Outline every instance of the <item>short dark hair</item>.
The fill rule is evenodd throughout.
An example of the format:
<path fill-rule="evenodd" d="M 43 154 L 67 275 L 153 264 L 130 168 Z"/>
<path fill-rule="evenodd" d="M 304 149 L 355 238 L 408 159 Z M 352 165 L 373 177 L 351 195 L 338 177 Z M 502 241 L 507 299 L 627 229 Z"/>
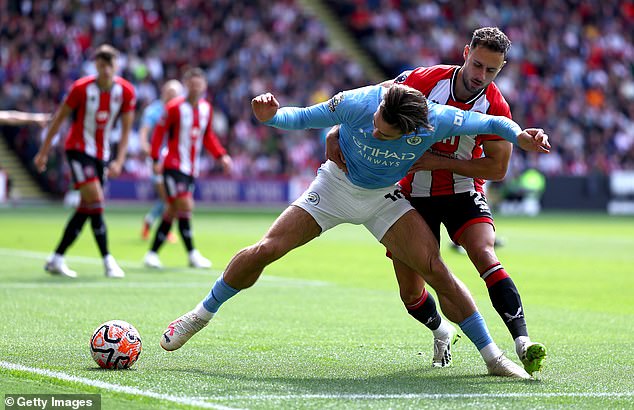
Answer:
<path fill-rule="evenodd" d="M 497 27 L 482 27 L 474 31 L 470 44 L 470 48 L 473 49 L 480 46 L 485 47 L 493 51 L 503 53 L 505 57 L 511 46 L 511 42 L 505 34 Z"/>
<path fill-rule="evenodd" d="M 408 86 L 400 84 L 394 84 L 385 92 L 381 113 L 383 119 L 389 124 L 400 129 L 403 134 L 408 134 L 414 131 L 420 127 L 431 129 L 428 118 L 428 108 L 425 96 L 419 91 Z"/>
<path fill-rule="evenodd" d="M 93 60 L 101 59 L 105 61 L 110 64 L 112 64 L 118 59 L 119 53 L 117 49 L 112 46 L 108 44 L 102 44 L 94 51 L 93 56 Z"/>
<path fill-rule="evenodd" d="M 206 78 L 205 73 L 201 68 L 197 67 L 190 67 L 184 72 L 183 77 L 184 80 L 187 80 L 193 77 L 199 77 Z"/>

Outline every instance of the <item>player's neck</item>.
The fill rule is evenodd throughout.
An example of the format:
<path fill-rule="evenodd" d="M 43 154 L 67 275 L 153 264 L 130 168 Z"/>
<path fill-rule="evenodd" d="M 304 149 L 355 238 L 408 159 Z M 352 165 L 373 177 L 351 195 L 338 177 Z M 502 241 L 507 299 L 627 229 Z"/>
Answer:
<path fill-rule="evenodd" d="M 458 100 L 463 101 L 467 101 L 476 95 L 468 90 L 464 85 L 463 74 L 463 67 L 460 67 L 453 86 L 454 86 L 454 95 Z"/>
<path fill-rule="evenodd" d="M 97 78 L 96 82 L 101 91 L 107 91 L 111 89 L 113 85 L 114 81 L 111 79 L 105 79 Z"/>

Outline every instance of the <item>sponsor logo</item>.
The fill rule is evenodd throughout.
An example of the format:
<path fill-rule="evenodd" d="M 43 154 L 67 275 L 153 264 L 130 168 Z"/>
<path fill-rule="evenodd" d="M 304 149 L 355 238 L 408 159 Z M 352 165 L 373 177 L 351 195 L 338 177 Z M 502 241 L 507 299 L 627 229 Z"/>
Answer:
<path fill-rule="evenodd" d="M 342 102 L 344 98 L 344 94 L 343 93 L 339 93 L 334 96 L 328 101 L 328 107 L 331 112 L 334 112 L 337 106 Z"/>
<path fill-rule="evenodd" d="M 406 141 L 409 145 L 414 145 L 412 146 L 418 145 L 422 142 L 422 138 L 418 136 L 414 136 L 407 138 Z"/>
<path fill-rule="evenodd" d="M 109 113 L 110 112 L 101 110 L 96 113 L 96 120 L 98 123 L 102 123 L 107 121 L 109 116 Z"/>
<path fill-rule="evenodd" d="M 453 124 L 457 126 L 462 126 L 464 119 L 464 112 L 462 111 L 456 111 L 454 118 Z"/>
<path fill-rule="evenodd" d="M 522 311 L 522 307 L 519 307 L 515 315 L 511 315 L 511 314 L 505 312 L 504 314 L 507 318 L 509 320 L 506 320 L 507 323 L 517 319 L 523 318 L 524 316 Z"/>
<path fill-rule="evenodd" d="M 317 205 L 320 201 L 320 197 L 319 194 L 313 191 L 310 191 L 306 196 L 306 201 L 313 205 Z"/>

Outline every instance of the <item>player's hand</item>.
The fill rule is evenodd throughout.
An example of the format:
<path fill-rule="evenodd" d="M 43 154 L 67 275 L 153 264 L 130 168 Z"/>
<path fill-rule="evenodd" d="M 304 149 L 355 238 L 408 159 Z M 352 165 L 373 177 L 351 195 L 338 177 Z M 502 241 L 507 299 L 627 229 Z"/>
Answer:
<path fill-rule="evenodd" d="M 114 178 L 118 177 L 121 173 L 122 169 L 122 163 L 118 161 L 114 161 L 110 163 L 108 170 L 108 177 Z"/>
<path fill-rule="evenodd" d="M 339 128 L 340 127 L 336 126 L 331 128 L 326 137 L 326 158 L 334 162 L 343 172 L 347 174 L 348 172 L 346 163 L 345 158 L 339 144 Z"/>
<path fill-rule="evenodd" d="M 220 159 L 223 170 L 226 175 L 231 175 L 231 174 L 233 170 L 233 163 L 232 158 L 228 155 L 224 154 Z"/>
<path fill-rule="evenodd" d="M 411 167 L 408 171 L 409 174 L 414 173 L 418 171 L 432 171 L 440 168 L 439 162 L 443 157 L 437 155 L 430 152 L 425 152 Z"/>
<path fill-rule="evenodd" d="M 36 168 L 39 173 L 44 172 L 46 169 L 48 159 L 48 155 L 41 152 L 38 152 L 34 158 L 33 161 Z"/>
<path fill-rule="evenodd" d="M 261 122 L 265 122 L 273 118 L 280 106 L 279 102 L 276 99 L 273 94 L 269 93 L 265 93 L 258 96 L 252 99 L 251 103 L 253 112 L 256 118 Z"/>
<path fill-rule="evenodd" d="M 524 150 L 533 152 L 544 153 L 549 153 L 551 146 L 548 140 L 548 136 L 543 129 L 529 128 L 522 131 L 518 136 L 518 145 Z"/>

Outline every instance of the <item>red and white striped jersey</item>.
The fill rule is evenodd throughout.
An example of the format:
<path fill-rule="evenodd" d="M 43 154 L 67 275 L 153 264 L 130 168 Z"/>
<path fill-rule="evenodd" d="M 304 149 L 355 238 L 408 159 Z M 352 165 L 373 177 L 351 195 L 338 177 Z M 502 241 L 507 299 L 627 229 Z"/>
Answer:
<path fill-rule="evenodd" d="M 198 176 L 199 171 L 200 153 L 203 144 L 210 154 L 217 159 L 225 155 L 226 151 L 217 138 L 212 128 L 213 109 L 210 103 L 202 98 L 194 108 L 184 97 L 172 99 L 166 106 L 163 116 L 155 128 L 152 137 L 152 157 L 155 161 L 159 160 L 161 147 L 166 132 L 168 133 L 167 152 L 163 160 L 163 169 L 173 169 L 194 177 Z"/>
<path fill-rule="evenodd" d="M 456 100 L 454 92 L 459 66 L 437 65 L 429 67 L 419 67 L 412 71 L 402 73 L 394 82 L 407 85 L 420 91 L 431 101 L 481 113 L 511 117 L 510 109 L 508 104 L 495 84 L 491 83 L 486 88 L 466 102 Z M 409 193 L 414 197 L 422 197 L 453 194 L 474 191 L 483 192 L 484 179 L 465 177 L 446 170 L 436 170 L 434 171 L 419 171 L 404 178 L 399 182 L 405 192 Z M 488 140 L 504 140 L 500 137 L 495 135 L 478 135 L 476 136 L 453 136 L 442 141 L 436 143 L 430 148 L 430 152 L 452 158 L 466 160 L 483 157 L 482 142 Z"/>
<path fill-rule="evenodd" d="M 101 90 L 96 81 L 96 76 L 89 76 L 81 78 L 74 82 L 65 98 L 64 103 L 73 110 L 73 121 L 65 143 L 65 149 L 82 152 L 89 156 L 105 161 L 109 160 L 110 152 L 109 138 L 114 124 L 120 114 L 135 110 L 136 102 L 134 86 L 123 78 L 115 77 L 112 87 L 108 90 Z"/>

